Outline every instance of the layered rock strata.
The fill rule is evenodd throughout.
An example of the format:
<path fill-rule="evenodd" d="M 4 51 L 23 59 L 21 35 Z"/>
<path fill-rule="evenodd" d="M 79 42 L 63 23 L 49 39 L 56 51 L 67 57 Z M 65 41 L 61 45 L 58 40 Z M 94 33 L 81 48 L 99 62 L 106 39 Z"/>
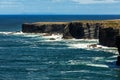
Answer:
<path fill-rule="evenodd" d="M 47 33 L 51 34 L 58 33 L 63 34 L 63 38 L 65 39 L 69 39 L 73 38 L 80 39 L 84 38 L 91 39 L 99 39 L 99 44 L 102 45 L 111 47 L 115 47 L 116 46 L 115 43 L 115 37 L 120 34 L 120 20 L 104 20 L 106 21 L 102 20 L 104 21 L 82 21 L 66 22 L 44 22 L 30 23 L 32 24 L 27 23 L 22 25 L 22 31 L 26 33 Z"/>
<path fill-rule="evenodd" d="M 99 29 L 99 44 L 110 47 L 115 47 L 116 45 L 115 44 L 115 40 L 116 36 L 120 35 L 120 20 L 108 20 L 110 21 L 106 21 L 102 22 L 102 24 Z"/>
<path fill-rule="evenodd" d="M 50 34 L 55 33 L 63 33 L 64 31 L 64 29 L 67 24 L 67 22 L 36 22 L 38 23 L 33 23 L 29 24 L 31 23 L 26 23 L 22 24 L 22 32 L 29 33 L 52 33 Z"/>
<path fill-rule="evenodd" d="M 100 24 L 98 23 L 91 23 L 83 22 L 85 23 L 79 22 L 72 22 L 68 24 L 64 29 L 63 38 L 73 38 L 80 39 L 84 38 L 93 39 L 98 39 L 99 34 L 99 30 Z"/>

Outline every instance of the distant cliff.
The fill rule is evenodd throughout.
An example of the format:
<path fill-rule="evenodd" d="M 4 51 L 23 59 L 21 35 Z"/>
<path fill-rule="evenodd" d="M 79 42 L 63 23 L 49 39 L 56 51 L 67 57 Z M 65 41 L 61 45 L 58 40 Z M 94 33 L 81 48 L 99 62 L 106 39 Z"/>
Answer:
<path fill-rule="evenodd" d="M 26 23 L 22 24 L 22 32 L 29 33 L 63 33 L 64 31 L 64 29 L 67 24 L 67 22 L 36 22 L 38 23 L 33 23 L 29 24 L 31 23 Z"/>
<path fill-rule="evenodd" d="M 63 38 L 65 39 L 69 39 L 73 38 L 80 39 L 84 38 L 87 39 L 85 38 L 92 39 L 99 39 L 99 44 L 106 46 L 110 46 L 111 47 L 115 46 L 115 37 L 120 34 L 120 20 L 104 20 L 102 21 L 82 21 L 66 22 L 44 22 L 30 23 L 32 24 L 27 23 L 22 25 L 22 31 L 26 33 L 54 33 L 52 34 L 56 33 L 60 33 L 63 34 Z"/>

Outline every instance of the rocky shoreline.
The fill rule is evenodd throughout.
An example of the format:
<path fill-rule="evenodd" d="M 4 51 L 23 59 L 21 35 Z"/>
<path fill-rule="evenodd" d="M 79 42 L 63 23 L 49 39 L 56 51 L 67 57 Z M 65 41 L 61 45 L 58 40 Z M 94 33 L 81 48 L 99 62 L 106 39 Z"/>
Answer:
<path fill-rule="evenodd" d="M 119 35 L 120 35 L 120 20 L 103 20 L 101 21 L 81 21 L 65 22 L 42 22 L 30 23 L 26 23 L 22 24 L 22 32 L 27 33 L 42 33 L 55 34 L 60 33 L 58 34 L 63 34 L 63 38 L 66 39 L 76 38 L 77 39 L 99 39 L 99 44 L 105 46 L 111 47 L 115 47 L 116 46 L 115 43 L 115 37 Z"/>
<path fill-rule="evenodd" d="M 80 39 L 99 39 L 99 45 L 101 45 L 109 47 L 117 47 L 118 49 L 119 54 L 117 58 L 116 65 L 120 66 L 120 20 L 106 20 L 96 21 L 92 21 L 88 20 L 90 21 L 81 21 L 65 22 L 42 22 L 30 23 L 26 23 L 22 24 L 22 32 L 27 33 L 48 33 L 45 35 L 57 34 L 61 34 L 63 35 L 63 39 L 73 39 L 71 38 Z M 54 40 L 54 38 L 51 38 L 51 40 Z M 93 47 L 96 46 L 95 44 Z"/>

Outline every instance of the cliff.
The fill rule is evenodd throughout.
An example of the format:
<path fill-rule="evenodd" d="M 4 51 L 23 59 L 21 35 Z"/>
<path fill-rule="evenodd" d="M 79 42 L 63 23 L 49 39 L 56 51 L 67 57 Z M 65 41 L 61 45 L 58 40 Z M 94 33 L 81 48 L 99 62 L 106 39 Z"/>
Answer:
<path fill-rule="evenodd" d="M 74 38 L 79 39 L 83 38 L 94 39 L 98 39 L 99 34 L 99 30 L 100 24 L 98 23 L 89 22 L 85 21 L 84 22 L 80 21 L 75 21 L 77 22 L 72 22 L 67 25 L 64 29 L 63 38 Z"/>
<path fill-rule="evenodd" d="M 38 22 L 34 23 L 26 23 L 22 24 L 22 32 L 29 33 L 63 33 L 64 31 L 64 29 L 67 24 L 67 22 Z"/>
<path fill-rule="evenodd" d="M 118 36 L 116 36 L 116 43 L 115 41 L 116 46 L 118 49 L 119 54 L 117 58 L 116 65 L 119 66 L 120 66 L 120 35 Z"/>
<path fill-rule="evenodd" d="M 115 37 L 118 35 L 120 35 L 120 20 L 103 20 L 101 21 L 81 21 L 65 22 L 44 22 L 30 23 L 32 24 L 27 23 L 22 25 L 22 31 L 26 33 L 50 33 L 54 34 L 55 33 L 59 33 L 63 34 L 63 38 L 66 39 L 74 38 L 79 39 L 85 38 L 92 39 L 99 39 L 99 44 L 101 45 L 113 47 L 116 46 L 115 43 Z"/>
<path fill-rule="evenodd" d="M 118 47 L 119 56 L 120 54 L 120 35 L 118 36 L 116 36 L 116 42 L 115 42 L 117 49 Z"/>
<path fill-rule="evenodd" d="M 100 26 L 99 33 L 99 44 L 110 47 L 115 47 L 116 46 L 115 43 L 116 38 L 115 40 L 116 36 L 120 35 L 120 20 L 110 20 L 102 22 L 102 25 Z"/>

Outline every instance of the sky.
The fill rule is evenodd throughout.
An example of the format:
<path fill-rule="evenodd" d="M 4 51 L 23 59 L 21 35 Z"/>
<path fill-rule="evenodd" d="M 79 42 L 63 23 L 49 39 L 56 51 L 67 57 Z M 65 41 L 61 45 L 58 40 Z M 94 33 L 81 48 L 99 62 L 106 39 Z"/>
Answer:
<path fill-rule="evenodd" d="M 0 14 L 76 14 L 74 15 L 79 14 L 77 15 L 82 14 L 84 15 L 89 14 L 120 14 L 120 0 L 0 0 Z"/>

